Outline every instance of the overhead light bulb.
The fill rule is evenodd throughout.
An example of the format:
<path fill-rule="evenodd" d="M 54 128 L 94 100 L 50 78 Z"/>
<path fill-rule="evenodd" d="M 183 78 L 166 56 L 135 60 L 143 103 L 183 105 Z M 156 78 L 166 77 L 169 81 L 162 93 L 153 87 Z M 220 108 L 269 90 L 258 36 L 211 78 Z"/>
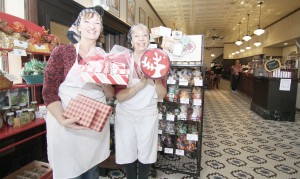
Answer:
<path fill-rule="evenodd" d="M 252 47 L 248 46 L 247 45 L 246 50 L 250 50 L 251 48 Z"/>
<path fill-rule="evenodd" d="M 234 53 L 238 54 L 241 52 L 237 51 Z"/>
<path fill-rule="evenodd" d="M 266 31 L 260 28 L 259 28 L 255 30 L 254 33 L 254 34 L 259 36 L 265 32 Z"/>
<path fill-rule="evenodd" d="M 243 42 L 239 40 L 234 43 L 239 46 L 243 43 Z"/>
<path fill-rule="evenodd" d="M 243 38 L 243 40 L 248 41 L 252 38 L 250 37 L 252 36 L 248 35 L 248 30 L 249 18 L 250 14 L 246 14 L 248 15 L 247 26 L 247 33 Z"/>
<path fill-rule="evenodd" d="M 254 46 L 258 47 L 259 46 L 262 44 L 258 41 L 254 43 Z"/>
<path fill-rule="evenodd" d="M 235 55 L 235 52 L 233 52 L 232 55 Z"/>
<path fill-rule="evenodd" d="M 261 28 L 260 27 L 261 12 L 261 7 L 263 2 L 261 0 L 259 3 L 260 8 L 259 19 L 258 30 L 257 28 L 254 32 L 255 35 L 259 36 L 265 32 L 266 31 Z"/>
<path fill-rule="evenodd" d="M 244 52 L 245 50 L 244 49 L 240 49 L 240 52 Z"/>
<path fill-rule="evenodd" d="M 211 54 L 211 57 L 214 57 L 215 55 L 216 54 Z"/>
<path fill-rule="evenodd" d="M 251 36 L 247 35 L 243 37 L 243 40 L 248 41 L 251 39 Z"/>

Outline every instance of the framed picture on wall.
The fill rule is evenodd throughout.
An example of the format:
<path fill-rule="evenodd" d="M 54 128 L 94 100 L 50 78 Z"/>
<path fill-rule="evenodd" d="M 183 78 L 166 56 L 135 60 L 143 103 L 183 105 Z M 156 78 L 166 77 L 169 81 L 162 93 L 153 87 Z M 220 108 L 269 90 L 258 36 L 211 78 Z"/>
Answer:
<path fill-rule="evenodd" d="M 135 22 L 135 8 L 136 10 L 135 5 L 135 0 L 127 0 L 127 22 L 129 25 L 133 25 Z"/>
<path fill-rule="evenodd" d="M 109 12 L 110 12 L 117 17 L 120 17 L 120 0 L 109 0 Z"/>
<path fill-rule="evenodd" d="M 148 27 L 150 30 L 153 26 L 153 21 L 148 15 Z"/>
<path fill-rule="evenodd" d="M 141 23 L 145 25 L 147 25 L 146 22 L 146 15 L 144 10 L 140 7 L 139 10 L 139 23 Z"/>

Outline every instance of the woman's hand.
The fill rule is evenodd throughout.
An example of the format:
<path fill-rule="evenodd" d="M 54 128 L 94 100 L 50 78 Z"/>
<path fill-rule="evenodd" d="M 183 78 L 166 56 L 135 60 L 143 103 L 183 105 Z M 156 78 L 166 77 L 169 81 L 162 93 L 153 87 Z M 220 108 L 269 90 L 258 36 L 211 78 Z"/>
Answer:
<path fill-rule="evenodd" d="M 114 94 L 114 90 L 115 90 L 113 86 L 109 84 L 101 84 L 101 86 L 105 96 L 110 99 L 113 98 Z"/>
<path fill-rule="evenodd" d="M 80 118 L 70 118 L 68 119 L 64 119 L 58 122 L 62 125 L 67 128 L 69 128 L 77 130 L 87 130 L 90 128 L 82 126 L 78 124 L 77 123 Z"/>
<path fill-rule="evenodd" d="M 77 123 L 79 119 L 80 118 L 72 118 L 68 119 L 64 118 L 62 114 L 63 114 L 64 111 L 62 106 L 61 101 L 55 101 L 47 106 L 48 111 L 50 112 L 61 125 L 67 128 L 69 128 L 79 130 L 84 130 L 89 129 L 89 128 L 82 126 L 81 126 L 78 124 Z"/>

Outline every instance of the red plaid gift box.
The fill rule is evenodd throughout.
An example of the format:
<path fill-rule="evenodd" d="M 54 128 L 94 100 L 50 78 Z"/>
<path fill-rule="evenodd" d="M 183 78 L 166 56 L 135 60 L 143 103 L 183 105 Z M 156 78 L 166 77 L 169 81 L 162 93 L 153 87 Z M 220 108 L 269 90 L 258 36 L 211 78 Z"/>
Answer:
<path fill-rule="evenodd" d="M 79 117 L 80 119 L 77 123 L 83 126 L 88 127 L 99 132 L 101 132 L 112 111 L 112 107 L 90 98 L 82 95 L 78 95 L 76 98 L 71 100 L 68 105 L 64 113 L 63 114 L 64 117 L 68 118 L 75 117 Z"/>
<path fill-rule="evenodd" d="M 100 84 L 104 83 L 105 84 L 110 84 L 127 85 L 129 80 L 129 75 L 130 71 L 129 68 L 130 54 L 130 50 L 127 49 L 123 47 L 118 46 L 114 46 L 110 53 L 108 54 L 97 54 L 93 56 L 90 56 L 84 59 L 83 60 L 84 65 L 82 67 L 81 77 L 84 81 L 89 82 Z"/>

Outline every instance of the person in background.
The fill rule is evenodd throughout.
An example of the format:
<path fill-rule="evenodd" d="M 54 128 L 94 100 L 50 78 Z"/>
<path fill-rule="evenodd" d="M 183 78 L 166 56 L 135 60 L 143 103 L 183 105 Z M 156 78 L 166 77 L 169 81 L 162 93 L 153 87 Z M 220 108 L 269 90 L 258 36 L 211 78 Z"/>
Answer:
<path fill-rule="evenodd" d="M 90 50 L 96 48 L 96 42 L 102 30 L 102 18 L 96 10 L 92 9 L 85 9 L 80 12 L 78 17 L 72 26 L 72 33 L 68 33 L 69 37 L 76 34 L 78 43 L 74 44 L 62 45 L 56 47 L 51 54 L 45 70 L 45 78 L 42 92 L 43 98 L 48 110 L 46 119 L 47 135 L 47 145 L 48 159 L 52 169 L 54 178 L 99 179 L 99 174 L 97 165 L 109 157 L 110 153 L 109 147 L 110 137 L 110 131 L 108 122 L 100 133 L 85 127 L 79 126 L 76 122 L 80 119 L 76 118 L 65 119 L 62 115 L 70 100 L 80 94 L 92 98 L 106 104 L 106 97 L 113 97 L 114 89 L 111 85 L 103 85 L 99 86 L 91 83 L 84 83 L 80 77 L 81 67 L 80 63 Z M 80 33 L 74 33 L 73 29 Z"/>
<path fill-rule="evenodd" d="M 236 60 L 235 63 L 236 64 L 231 67 L 232 81 L 231 88 L 232 86 L 232 91 L 235 92 L 237 88 L 238 83 L 240 78 L 240 73 L 241 73 L 243 69 L 242 70 L 242 65 L 241 65 L 239 60 Z"/>
<path fill-rule="evenodd" d="M 219 88 L 221 78 L 222 78 L 223 67 L 221 66 L 220 66 L 219 62 L 215 62 L 214 67 L 213 65 L 212 70 L 214 74 L 214 80 L 217 88 Z"/>
<path fill-rule="evenodd" d="M 116 86 L 115 93 L 117 101 L 115 119 L 115 133 L 116 155 L 116 163 L 124 165 L 126 175 L 128 179 L 137 179 L 137 163 L 138 165 L 138 179 L 147 179 L 150 171 L 151 164 L 155 163 L 157 159 L 158 122 L 158 115 L 157 102 L 165 97 L 166 93 L 166 81 L 161 79 L 152 80 L 145 78 L 141 71 L 139 66 L 141 57 L 146 50 L 149 44 L 149 30 L 144 24 L 134 24 L 131 28 L 128 34 L 128 40 L 131 44 L 133 48 L 133 52 L 131 62 L 129 84 L 126 86 Z"/>

